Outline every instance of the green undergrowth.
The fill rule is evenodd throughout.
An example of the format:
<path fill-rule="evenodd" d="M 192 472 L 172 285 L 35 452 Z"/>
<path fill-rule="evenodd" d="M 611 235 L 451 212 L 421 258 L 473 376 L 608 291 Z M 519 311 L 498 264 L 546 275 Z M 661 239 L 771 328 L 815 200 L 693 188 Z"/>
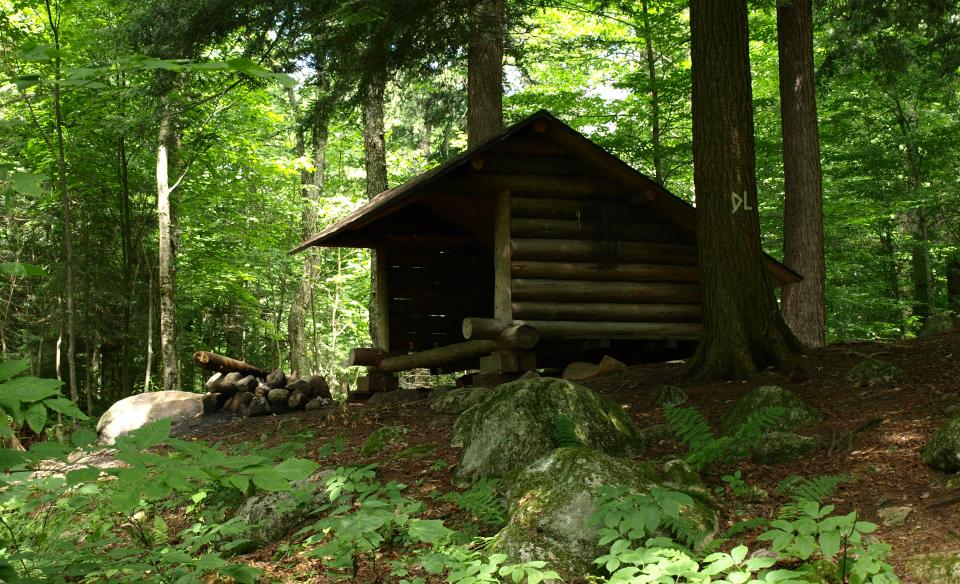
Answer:
<path fill-rule="evenodd" d="M 362 568 L 384 581 L 413 584 L 440 579 L 453 584 L 509 582 L 535 584 L 560 578 L 542 558 L 512 558 L 489 551 L 490 536 L 509 520 L 495 481 L 482 480 L 466 491 L 439 495 L 434 498 L 458 509 L 452 518 L 412 496 L 403 482 L 378 480 L 377 465 L 328 467 L 320 474 L 322 457 L 344 450 L 342 438 L 313 451 L 312 460 L 297 457 L 305 445 L 294 442 L 263 450 L 251 445 L 237 449 L 169 437 L 170 421 L 159 421 L 118 439 L 113 459 L 123 464 L 65 464 L 68 455 L 79 447 L 91 454 L 104 454 L 88 430 L 79 430 L 58 441 L 53 438 L 64 429 L 47 424 L 59 406 L 57 385 L 18 375 L 16 368 L 0 368 L 0 389 L 14 389 L 2 393 L 0 435 L 7 438 L 30 418 L 47 440 L 36 442 L 26 453 L 0 448 L 0 580 L 12 583 L 81 582 L 148 582 L 183 584 L 205 582 L 216 575 L 242 583 L 265 582 L 264 573 L 231 554 L 246 542 L 239 538 L 250 529 L 233 512 L 254 495 L 288 492 L 293 499 L 311 497 L 311 503 L 276 548 L 275 561 L 303 564 L 299 554 L 309 556 L 324 577 L 356 582 Z M 890 547 L 869 538 L 876 525 L 860 521 L 856 513 L 838 514 L 826 500 L 844 477 L 785 480 L 779 491 L 791 500 L 772 521 L 761 518 L 704 546 L 699 533 L 678 529 L 681 509 L 690 502 L 687 494 L 661 487 L 642 494 L 614 485 L 602 487 L 591 522 L 596 526 L 603 551 L 590 574 L 579 575 L 591 582 L 618 583 L 889 583 L 897 581 L 886 561 Z M 700 450 L 711 454 L 692 459 L 702 464 L 717 464 L 715 451 L 736 452 L 736 447 L 700 430 L 693 416 L 687 436 L 699 436 Z M 755 556 L 736 539 L 745 531 L 760 532 L 756 540 L 768 553 Z M 742 478 L 735 476 L 726 485 L 736 495 L 752 494 Z M 564 443 L 571 437 L 559 421 L 556 441 Z"/>

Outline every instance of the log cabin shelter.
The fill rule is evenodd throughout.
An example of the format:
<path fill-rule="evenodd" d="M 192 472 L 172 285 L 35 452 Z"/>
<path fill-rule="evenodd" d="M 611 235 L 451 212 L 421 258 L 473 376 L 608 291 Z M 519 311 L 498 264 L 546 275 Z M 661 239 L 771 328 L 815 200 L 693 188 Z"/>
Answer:
<path fill-rule="evenodd" d="M 695 208 L 542 109 L 441 165 L 379 195 L 349 215 L 298 245 L 290 254 L 315 246 L 369 248 L 375 251 L 375 347 L 354 349 L 349 363 L 368 366 L 372 376 L 359 389 L 374 391 L 376 375 L 424 367 L 443 373 L 474 369 L 493 374 L 513 373 L 558 364 L 579 352 L 601 352 L 633 358 L 638 354 L 666 348 L 693 347 L 700 332 L 702 311 L 697 264 Z M 764 262 L 774 287 L 798 282 L 802 277 L 767 255 Z"/>

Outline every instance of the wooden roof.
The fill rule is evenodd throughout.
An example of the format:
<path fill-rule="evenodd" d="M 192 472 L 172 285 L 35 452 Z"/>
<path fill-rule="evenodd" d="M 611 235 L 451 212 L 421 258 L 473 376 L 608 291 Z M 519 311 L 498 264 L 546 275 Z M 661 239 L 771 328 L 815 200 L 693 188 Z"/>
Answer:
<path fill-rule="evenodd" d="M 645 175 L 591 141 L 544 109 L 540 110 L 442 164 L 392 189 L 384 191 L 350 214 L 297 245 L 288 254 L 298 253 L 311 246 L 330 246 L 367 247 L 352 244 L 350 235 L 379 220 L 417 201 L 431 192 L 427 187 L 466 165 L 480 154 L 531 128 L 596 168 L 604 175 L 622 184 L 629 190 L 646 199 L 649 205 L 666 216 L 679 227 L 695 235 L 696 231 L 696 209 Z M 803 277 L 765 253 L 765 263 L 777 286 L 797 282 Z"/>

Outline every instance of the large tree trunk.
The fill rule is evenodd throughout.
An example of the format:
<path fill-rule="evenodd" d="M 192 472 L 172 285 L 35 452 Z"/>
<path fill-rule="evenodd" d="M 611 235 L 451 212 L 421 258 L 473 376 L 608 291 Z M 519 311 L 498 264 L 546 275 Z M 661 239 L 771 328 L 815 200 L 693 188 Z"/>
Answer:
<path fill-rule="evenodd" d="M 502 129 L 503 123 L 502 105 L 503 85 L 504 17 L 504 0 L 477 0 L 472 10 L 468 54 L 468 110 L 467 114 L 468 136 L 468 145 L 472 147 Z"/>
<path fill-rule="evenodd" d="M 782 299 L 783 318 L 801 342 L 816 349 L 826 344 L 823 198 L 813 59 L 812 0 L 792 0 L 777 7 L 779 67 L 785 185 L 784 230 L 784 264 L 804 277 L 803 281 L 784 287 Z"/>
<path fill-rule="evenodd" d="M 64 137 L 61 93 L 59 83 L 54 83 L 52 87 L 56 134 L 56 151 L 58 174 L 57 184 L 61 199 L 61 206 L 64 234 L 63 248 L 66 277 L 65 287 L 66 307 L 65 311 L 67 340 L 68 341 L 67 354 L 70 396 L 72 401 L 78 402 L 79 398 L 76 368 L 76 345 L 74 299 L 75 284 L 74 279 L 74 263 L 72 241 L 71 203 L 67 182 L 67 169 Z M 54 78 L 59 80 L 62 66 L 60 47 L 60 13 L 58 9 L 55 15 L 50 2 L 46 0 L 45 5 L 46 13 L 53 38 L 56 52 L 54 59 Z"/>
<path fill-rule="evenodd" d="M 911 276 L 914 293 L 912 315 L 920 319 L 921 328 L 932 314 L 934 303 L 934 294 L 931 261 L 928 239 L 928 225 L 925 211 L 922 207 L 916 209 L 910 214 L 908 227 L 911 238 Z"/>
<path fill-rule="evenodd" d="M 314 107 L 314 114 L 310 118 L 312 126 L 313 171 L 301 170 L 302 226 L 303 240 L 317 232 L 317 212 L 324 188 L 325 159 L 328 131 L 328 117 L 322 104 L 318 102 Z M 309 356 L 310 348 L 307 338 L 307 313 L 314 295 L 314 280 L 317 270 L 317 251 L 310 249 L 304 255 L 304 276 L 301 281 L 290 311 L 288 322 L 288 333 L 291 374 L 300 377 L 312 372 Z M 303 157 L 306 151 L 304 131 L 302 126 L 297 133 L 297 148 L 299 157 Z M 295 110 L 298 109 L 295 94 L 291 93 L 291 100 Z"/>
<path fill-rule="evenodd" d="M 386 71 L 376 71 L 365 80 L 362 90 L 366 171 L 366 190 L 368 199 L 371 199 L 388 188 L 385 148 L 384 109 L 384 96 L 386 81 Z M 369 308 L 369 329 L 371 338 L 377 347 L 386 346 L 381 331 L 377 329 L 378 311 L 377 251 L 371 253 L 371 283 Z"/>
<path fill-rule="evenodd" d="M 164 97 L 161 107 L 157 151 L 157 164 L 156 169 L 159 234 L 159 257 L 160 338 L 162 366 L 162 390 L 180 390 L 181 382 L 177 342 L 175 254 L 175 216 L 172 209 L 171 198 L 172 191 L 169 184 L 168 153 L 174 134 L 169 106 Z"/>
<path fill-rule="evenodd" d="M 759 225 L 755 168 L 755 151 L 746 0 L 692 0 L 690 12 L 691 33 L 694 177 L 697 207 L 698 262 L 701 276 L 704 310 L 703 334 L 688 371 L 692 377 L 704 379 L 729 379 L 746 377 L 770 365 L 789 367 L 799 345 L 780 315 L 770 282 L 763 265 Z"/>

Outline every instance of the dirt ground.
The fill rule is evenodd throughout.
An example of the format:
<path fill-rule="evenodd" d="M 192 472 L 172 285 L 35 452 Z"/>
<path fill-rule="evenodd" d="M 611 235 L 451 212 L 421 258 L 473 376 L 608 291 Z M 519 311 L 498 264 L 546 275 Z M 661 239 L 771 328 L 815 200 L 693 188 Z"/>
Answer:
<path fill-rule="evenodd" d="M 794 391 L 823 413 L 823 422 L 802 431 L 820 436 L 823 447 L 791 464 L 770 467 L 737 460 L 721 470 L 723 475 L 739 471 L 748 484 L 766 490 L 770 497 L 750 504 L 731 497 L 718 500 L 730 525 L 737 515 L 772 517 L 785 499 L 777 494 L 776 485 L 791 474 L 812 477 L 827 474 L 848 474 L 852 480 L 840 486 L 830 502 L 836 504 L 838 513 L 858 510 L 862 519 L 882 525 L 876 535 L 894 547 L 892 561 L 903 582 L 914 582 L 903 568 L 906 559 L 917 554 L 939 551 L 960 551 L 960 503 L 942 503 L 960 493 L 960 484 L 947 485 L 951 477 L 930 469 L 922 463 L 921 452 L 929 438 L 946 419 L 945 407 L 960 403 L 960 333 L 951 333 L 913 341 L 834 345 L 806 356 L 806 379 L 787 379 L 772 371 L 745 382 L 693 384 L 682 381 L 683 364 L 654 364 L 629 367 L 582 382 L 620 403 L 641 428 L 664 421 L 662 411 L 654 403 L 663 384 L 679 385 L 688 392 L 692 404 L 714 423 L 733 402 L 754 387 L 776 383 Z M 448 447 L 455 416 L 435 415 L 422 401 L 382 407 L 351 403 L 332 412 L 314 412 L 232 421 L 201 431 L 198 437 L 228 443 L 248 441 L 267 445 L 301 439 L 310 443 L 304 456 L 312 456 L 322 445 L 342 436 L 348 446 L 342 453 L 320 460 L 324 466 L 378 464 L 381 481 L 396 479 L 410 486 L 408 494 L 426 502 L 432 516 L 454 524 L 472 520 L 450 503 L 438 502 L 429 496 L 431 491 L 450 492 L 453 467 L 458 463 L 459 451 Z M 328 582 L 319 565 L 297 556 L 279 558 L 270 547 L 244 559 L 286 582 Z M 904 381 L 893 385 L 857 388 L 843 378 L 847 371 L 866 357 L 878 357 L 901 367 L 906 373 Z M 373 457 L 360 457 L 359 447 L 370 433 L 386 424 L 410 427 L 405 447 L 394 446 Z M 885 528 L 876 513 L 880 507 L 912 505 L 913 510 L 903 525 Z M 392 582 L 389 570 L 382 561 L 361 566 L 356 582 Z M 682 452 L 682 446 L 663 440 L 645 458 L 668 457 Z M 424 443 L 437 447 L 422 459 L 397 457 L 403 449 Z M 872 425 L 854 435 L 851 443 L 835 439 L 873 421 Z M 720 482 L 720 475 L 703 477 L 711 486 Z M 829 445 L 844 444 L 830 455 Z"/>

